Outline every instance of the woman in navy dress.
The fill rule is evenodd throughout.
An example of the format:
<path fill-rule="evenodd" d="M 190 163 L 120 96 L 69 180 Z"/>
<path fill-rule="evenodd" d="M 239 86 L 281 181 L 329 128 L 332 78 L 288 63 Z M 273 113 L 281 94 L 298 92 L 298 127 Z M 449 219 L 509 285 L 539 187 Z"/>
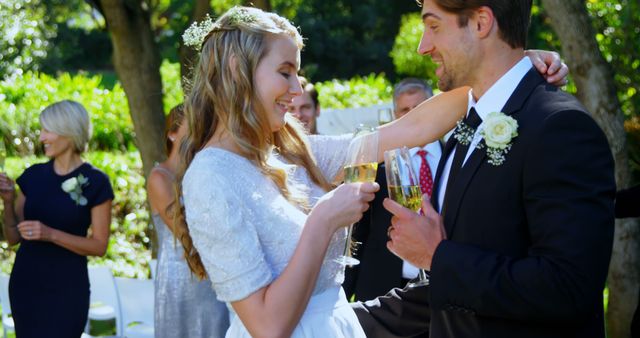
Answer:
<path fill-rule="evenodd" d="M 74 101 L 62 101 L 46 107 L 40 115 L 41 131 L 40 140 L 43 144 L 45 153 L 51 160 L 45 163 L 31 165 L 16 181 L 21 190 L 16 194 L 14 184 L 6 175 L 0 173 L 0 195 L 4 204 L 4 235 L 10 245 L 20 243 L 11 275 L 9 285 L 10 300 L 17 338 L 59 337 L 63 338 L 80 337 L 86 323 L 89 306 L 89 284 L 86 256 L 103 256 L 107 249 L 113 192 L 108 177 L 96 168 L 82 160 L 81 154 L 86 148 L 91 132 L 89 117 L 83 106 Z"/>

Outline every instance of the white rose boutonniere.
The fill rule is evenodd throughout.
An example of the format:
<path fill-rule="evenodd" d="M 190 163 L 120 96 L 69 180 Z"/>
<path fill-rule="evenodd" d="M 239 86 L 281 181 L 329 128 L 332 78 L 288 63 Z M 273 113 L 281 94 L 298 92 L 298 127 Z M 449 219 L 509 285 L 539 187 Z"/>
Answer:
<path fill-rule="evenodd" d="M 516 120 L 509 116 L 501 112 L 490 112 L 483 121 L 482 129 L 480 132 L 485 144 L 487 148 L 487 154 L 489 158 L 488 162 L 495 166 L 501 165 L 505 160 L 505 156 L 511 148 L 513 138 L 518 137 L 518 124 Z"/>
<path fill-rule="evenodd" d="M 69 194 L 71 199 L 78 205 L 84 206 L 88 203 L 87 199 L 82 195 L 82 188 L 88 185 L 88 179 L 81 174 L 80 173 L 77 177 L 73 177 L 66 180 L 60 185 L 63 191 Z"/>

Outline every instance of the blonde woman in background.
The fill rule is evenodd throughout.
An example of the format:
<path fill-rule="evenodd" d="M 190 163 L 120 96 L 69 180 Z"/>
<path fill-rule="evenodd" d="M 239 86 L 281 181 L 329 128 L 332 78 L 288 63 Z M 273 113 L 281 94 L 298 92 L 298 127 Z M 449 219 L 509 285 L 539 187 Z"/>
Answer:
<path fill-rule="evenodd" d="M 57 337 L 61 338 L 80 337 L 85 326 L 89 308 L 89 283 L 86 256 L 103 256 L 107 250 L 113 193 L 108 177 L 102 172 L 83 160 L 81 154 L 86 150 L 91 134 L 91 127 L 88 113 L 80 103 L 65 100 L 53 104 L 44 109 L 40 115 L 41 131 L 40 137 L 45 153 L 51 160 L 45 163 L 35 164 L 26 169 L 16 181 L 21 190 L 16 193 L 14 182 L 5 175 L 0 173 L 0 195 L 4 204 L 4 235 L 10 245 L 19 244 L 9 283 L 9 293 L 17 338 Z"/>

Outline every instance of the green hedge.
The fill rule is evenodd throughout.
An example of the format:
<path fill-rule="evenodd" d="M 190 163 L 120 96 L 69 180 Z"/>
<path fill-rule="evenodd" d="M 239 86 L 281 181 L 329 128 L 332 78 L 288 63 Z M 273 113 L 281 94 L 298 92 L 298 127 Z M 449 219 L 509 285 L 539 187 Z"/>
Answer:
<path fill-rule="evenodd" d="M 314 84 L 319 94 L 319 100 L 322 108 L 329 108 L 338 109 L 364 107 L 392 101 L 393 88 L 389 80 L 382 74 L 371 74 L 364 77 L 357 76 L 348 80 L 339 80 L 335 79 L 330 81 L 320 82 Z"/>
<path fill-rule="evenodd" d="M 38 140 L 40 127 L 38 117 L 41 111 L 49 104 L 65 99 L 78 101 L 89 111 L 93 127 L 93 135 L 89 148 L 93 150 L 112 151 L 135 151 L 134 139 L 135 135 L 124 90 L 118 82 L 113 85 L 104 85 L 102 75 L 98 74 L 91 75 L 83 73 L 72 75 L 68 73 L 62 73 L 56 77 L 42 73 L 28 72 L 21 76 L 0 81 L 0 133 L 10 155 L 38 155 L 42 153 Z M 161 67 L 164 91 L 163 102 L 166 111 L 182 101 L 179 64 L 165 61 Z"/>
<path fill-rule="evenodd" d="M 38 117 L 41 111 L 49 104 L 65 99 L 75 100 L 83 104 L 90 114 L 94 130 L 89 149 L 112 150 L 123 150 L 133 149 L 133 139 L 134 135 L 125 94 L 120 85 L 116 84 L 112 90 L 100 88 L 101 76 L 97 75 L 92 76 L 63 74 L 55 78 L 47 74 L 27 72 L 23 76 L 0 82 L 0 121 L 0 131 L 6 144 L 9 154 L 23 155 L 40 154 L 41 150 L 38 141 L 40 127 Z"/>

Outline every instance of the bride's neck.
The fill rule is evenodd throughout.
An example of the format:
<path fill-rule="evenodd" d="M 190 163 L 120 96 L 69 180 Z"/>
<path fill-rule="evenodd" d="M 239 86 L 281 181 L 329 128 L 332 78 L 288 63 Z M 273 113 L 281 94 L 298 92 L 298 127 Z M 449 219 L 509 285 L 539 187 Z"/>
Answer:
<path fill-rule="evenodd" d="M 230 133 L 225 130 L 221 130 L 220 127 L 209 140 L 205 145 L 205 147 L 210 147 L 221 148 L 226 150 L 237 154 L 242 155 L 241 148 L 234 140 Z"/>

